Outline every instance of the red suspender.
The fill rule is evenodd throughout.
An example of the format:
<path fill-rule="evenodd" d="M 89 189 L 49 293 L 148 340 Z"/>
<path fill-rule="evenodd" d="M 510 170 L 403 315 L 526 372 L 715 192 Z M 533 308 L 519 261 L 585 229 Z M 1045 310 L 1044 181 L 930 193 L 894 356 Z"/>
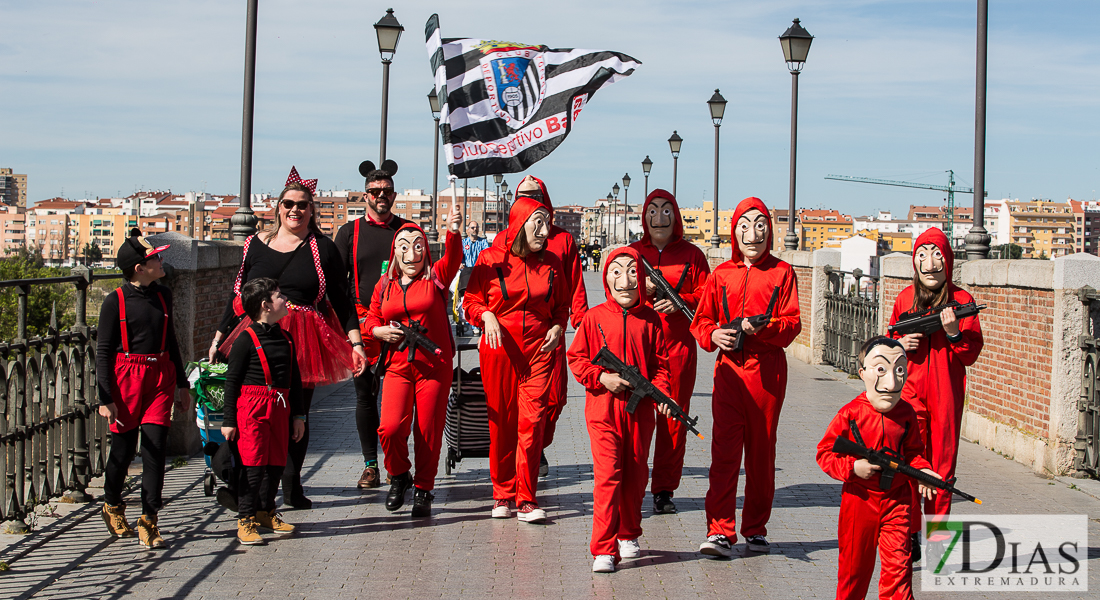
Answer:
<path fill-rule="evenodd" d="M 361 219 L 356 219 L 354 222 L 354 228 L 352 257 L 353 279 L 355 288 L 354 291 L 354 296 L 358 304 L 362 304 L 360 297 L 359 276 L 357 256 L 358 252 L 358 243 Z"/>
<path fill-rule="evenodd" d="M 255 349 L 264 373 L 266 384 L 270 390 L 273 388 L 274 384 L 269 364 L 264 351 L 256 333 L 250 326 L 247 330 L 253 341 Z M 290 345 L 292 354 L 294 352 L 293 345 L 285 331 L 280 330 L 280 332 Z"/>
<path fill-rule="evenodd" d="M 124 353 L 130 354 L 126 314 L 125 299 L 122 287 L 115 289 L 118 297 L 121 338 Z M 164 315 L 160 353 L 165 352 L 168 329 L 168 321 L 169 317 L 165 301 L 162 295 L 158 291 L 157 296 L 162 308 Z"/>
<path fill-rule="evenodd" d="M 312 255 L 316 270 L 319 282 L 319 291 L 314 304 L 317 305 L 322 301 L 326 293 L 326 279 L 322 267 L 319 255 L 319 251 L 317 242 L 316 235 L 311 234 L 309 241 L 311 247 Z"/>

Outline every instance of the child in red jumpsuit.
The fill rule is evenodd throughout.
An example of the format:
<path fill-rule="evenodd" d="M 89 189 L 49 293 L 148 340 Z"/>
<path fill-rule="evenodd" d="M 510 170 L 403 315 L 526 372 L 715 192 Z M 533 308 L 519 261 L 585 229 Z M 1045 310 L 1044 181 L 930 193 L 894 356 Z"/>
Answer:
<path fill-rule="evenodd" d="M 494 518 L 511 517 L 510 503 L 514 500 L 518 507 L 518 519 L 527 522 L 542 522 L 547 514 L 536 503 L 537 475 L 553 369 L 557 367 L 554 350 L 559 345 L 569 312 L 570 292 L 561 262 L 547 247 L 550 224 L 550 212 L 535 199 L 519 197 L 511 208 L 508 229 L 500 235 L 504 240 L 481 253 L 471 275 L 464 302 L 468 322 L 483 330 L 479 351 L 490 422 L 490 472 L 495 503 L 491 513 Z"/>
<path fill-rule="evenodd" d="M 906 379 L 906 356 L 900 343 L 888 337 L 877 336 L 865 342 L 859 353 L 860 375 L 867 390 L 842 408 L 832 420 L 817 449 L 817 462 L 826 474 L 843 483 L 838 529 L 840 555 L 836 599 L 864 599 L 874 571 L 877 547 L 881 564 L 878 598 L 896 600 L 912 599 L 912 568 L 910 559 L 909 526 L 912 511 L 919 510 L 911 495 L 911 482 L 905 475 L 896 474 L 883 490 L 881 468 L 864 459 L 832 452 L 833 444 L 839 436 L 856 442 L 852 429 L 853 422 L 868 448 L 887 452 L 916 468 L 938 477 L 923 456 L 923 443 L 918 430 L 916 414 L 908 403 L 900 402 Z M 920 484 L 920 493 L 931 499 L 935 490 Z"/>
<path fill-rule="evenodd" d="M 279 533 L 293 533 L 294 526 L 282 521 L 277 513 L 275 499 L 278 486 L 287 462 L 289 440 L 299 441 L 304 435 L 306 418 L 302 396 L 302 382 L 291 336 L 280 327 L 279 321 L 288 315 L 287 298 L 281 292 L 275 279 L 263 277 L 250 280 L 241 287 L 242 307 L 253 323 L 235 340 L 228 356 L 224 400 L 224 418 L 221 432 L 230 443 L 234 443 L 243 467 L 238 488 L 238 540 L 245 545 L 264 545 L 265 541 L 256 529 L 264 529 Z"/>
<path fill-rule="evenodd" d="M 663 392 L 670 392 L 670 375 L 664 353 L 666 347 L 661 320 L 653 309 L 646 305 L 645 276 L 637 250 L 627 247 L 615 249 L 603 267 L 606 302 L 589 310 L 582 322 L 568 351 L 569 363 L 575 377 L 586 389 L 585 415 L 592 446 L 594 477 L 593 528 L 590 549 L 594 559 L 593 572 L 613 572 L 620 559 L 640 556 L 641 506 L 648 477 L 648 451 L 655 424 L 654 401 L 649 398 L 641 400 L 632 414 L 626 411 L 630 386 L 619 375 L 592 364 L 592 360 L 605 344 L 624 362 L 635 366 Z"/>
<path fill-rule="evenodd" d="M 930 335 L 914 334 L 898 337 L 909 358 L 909 376 L 901 397 L 915 409 L 925 445 L 925 455 L 935 470 L 947 478 L 953 478 L 956 468 L 966 384 L 966 368 L 976 363 L 984 344 L 978 315 L 957 319 L 952 308 L 940 312 L 942 328 Z M 912 310 L 922 310 L 954 301 L 963 304 L 973 302 L 972 295 L 950 282 L 954 256 L 945 234 L 939 228 L 932 228 L 919 236 L 914 244 L 913 260 L 914 270 L 913 284 L 903 289 L 895 301 L 889 324 L 894 325 L 902 313 Z M 952 494 L 940 494 L 923 504 L 926 515 L 949 515 Z M 913 546 L 919 553 L 920 504 L 913 489 L 915 507 L 911 529 Z"/>
<path fill-rule="evenodd" d="M 446 234 L 444 257 L 433 265 L 425 234 L 416 224 L 405 224 L 396 232 L 390 255 L 388 272 L 375 286 L 364 328 L 384 344 L 380 359 L 386 371 L 382 393 L 379 437 L 384 456 L 385 467 L 391 478 L 391 488 L 386 501 L 386 510 L 397 511 L 404 503 L 405 492 L 414 485 L 412 517 L 430 517 L 435 477 L 438 469 L 455 350 L 447 317 L 446 293 L 459 268 L 462 258 L 461 238 L 458 232 L 461 216 L 457 203 L 452 203 Z M 424 347 L 416 345 L 411 358 L 407 349 L 398 349 L 404 335 L 394 322 L 419 330 L 440 349 L 438 355 Z M 410 429 L 413 433 L 416 463 L 414 476 L 409 458 L 408 440 Z M 416 422 L 413 428 L 414 405 Z"/>
<path fill-rule="evenodd" d="M 770 552 L 766 536 L 775 488 L 774 482 L 776 431 L 786 389 L 787 365 L 784 350 L 799 334 L 801 326 L 797 284 L 792 266 L 769 253 L 772 246 L 771 218 L 763 201 L 752 196 L 739 203 L 733 217 L 734 257 L 717 267 L 706 282 L 691 331 L 702 348 L 709 352 L 722 350 L 716 362 L 712 407 L 713 420 L 712 457 L 705 506 L 709 538 L 699 548 L 704 555 L 729 558 L 736 535 L 737 484 L 744 452 L 746 480 L 741 530 L 750 551 Z M 775 288 L 779 290 L 771 321 L 755 329 L 746 317 L 765 314 Z M 736 352 L 734 331 L 720 327 L 738 318 L 743 326 L 743 347 Z"/>
<path fill-rule="evenodd" d="M 655 269 L 661 272 L 666 281 L 677 289 L 680 296 L 690 309 L 695 309 L 710 271 L 706 257 L 698 247 L 683 238 L 683 223 L 676 200 L 667 190 L 655 189 L 647 198 L 642 210 L 643 238 L 630 245 Z M 695 384 L 697 359 L 697 345 L 691 334 L 689 318 L 678 310 L 668 298 L 652 301 L 656 289 L 647 277 L 646 282 L 647 302 L 658 312 L 666 344 L 663 354 L 668 357 L 672 391 L 670 395 L 684 411 L 688 411 Z M 655 514 L 672 514 L 677 510 L 672 498 L 680 483 L 686 448 L 686 428 L 675 418 L 657 417 L 651 488 Z"/>

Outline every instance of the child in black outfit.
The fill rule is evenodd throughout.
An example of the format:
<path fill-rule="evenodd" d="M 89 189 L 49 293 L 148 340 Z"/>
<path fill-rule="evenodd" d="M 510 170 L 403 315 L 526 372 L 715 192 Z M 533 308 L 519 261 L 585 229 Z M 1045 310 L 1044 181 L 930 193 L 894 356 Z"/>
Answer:
<path fill-rule="evenodd" d="M 278 321 L 288 314 L 287 299 L 280 291 L 276 280 L 269 278 L 257 278 L 247 282 L 240 290 L 243 308 L 253 322 L 246 331 L 248 335 L 240 335 L 234 342 L 228 358 L 225 388 L 224 418 L 221 432 L 230 443 L 235 442 L 243 467 L 238 489 L 238 540 L 244 545 L 264 545 L 265 541 L 258 532 L 258 528 L 280 533 L 292 533 L 295 527 L 281 520 L 276 511 L 275 495 L 287 461 L 289 439 L 300 440 L 305 432 L 305 418 L 302 400 L 302 384 L 291 336 L 280 328 Z"/>

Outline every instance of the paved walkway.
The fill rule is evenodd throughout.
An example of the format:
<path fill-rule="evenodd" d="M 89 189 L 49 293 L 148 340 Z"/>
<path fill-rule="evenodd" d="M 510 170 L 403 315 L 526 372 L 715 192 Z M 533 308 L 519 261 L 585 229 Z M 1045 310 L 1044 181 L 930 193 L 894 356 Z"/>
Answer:
<path fill-rule="evenodd" d="M 832 414 L 862 388 L 824 368 L 791 361 L 787 403 L 780 423 L 775 506 L 768 533 L 775 549 L 771 555 L 746 554 L 739 543 L 733 561 L 706 560 L 695 552 L 704 535 L 703 499 L 706 490 L 709 444 L 689 438 L 684 482 L 677 495 L 678 515 L 653 515 L 648 498 L 644 510 L 643 558 L 625 561 L 614 575 L 592 575 L 588 544 L 591 515 L 592 466 L 583 416 L 583 390 L 574 382 L 550 457 L 551 473 L 540 485 L 540 504 L 550 512 L 551 522 L 543 526 L 489 519 L 491 492 L 486 459 L 464 460 L 450 477 L 440 472 L 432 520 L 413 522 L 406 508 L 392 515 L 383 506 L 386 487 L 361 493 L 353 486 L 362 467 L 354 421 L 354 392 L 349 384 L 320 390 L 311 417 L 313 440 L 304 478 L 316 508 L 284 515 L 300 529 L 292 538 L 272 539 L 266 547 L 243 548 L 235 540 L 235 520 L 202 493 L 203 460 L 198 456 L 168 474 L 161 523 L 170 548 L 156 553 L 144 550 L 134 541 L 108 538 L 96 505 L 57 507 L 63 518 L 41 518 L 36 532 L 27 536 L 0 535 L 0 557 L 11 569 L 0 573 L 0 598 L 232 598 L 428 598 L 731 597 L 784 598 L 833 597 L 838 553 L 836 527 L 841 485 L 825 476 L 814 463 L 814 448 Z M 1022 466 L 973 444 L 963 443 L 959 468 L 960 486 L 987 501 L 983 507 L 958 503 L 958 512 L 1089 514 L 1091 589 L 1100 591 L 1100 499 L 1072 486 L 1082 482 L 1043 480 Z M 710 433 L 709 403 L 713 355 L 701 356 L 698 387 L 691 412 L 701 416 L 702 431 Z M 1014 595 L 989 593 L 1000 600 Z"/>

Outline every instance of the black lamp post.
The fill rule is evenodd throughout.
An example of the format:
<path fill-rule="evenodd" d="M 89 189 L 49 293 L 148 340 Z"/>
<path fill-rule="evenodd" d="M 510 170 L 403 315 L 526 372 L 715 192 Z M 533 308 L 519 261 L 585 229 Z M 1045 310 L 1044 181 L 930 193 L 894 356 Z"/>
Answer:
<path fill-rule="evenodd" d="M 673 158 L 673 188 L 672 193 L 675 198 L 677 192 L 677 163 L 683 139 L 674 131 L 668 141 Z"/>
<path fill-rule="evenodd" d="M 505 203 L 505 209 L 507 210 L 510 205 L 513 196 L 512 192 L 509 192 L 509 186 L 505 179 L 503 181 L 503 175 L 501 175 L 502 181 L 500 187 L 500 192 L 503 196 Z M 504 219 L 503 214 L 498 214 L 498 221 L 501 221 L 498 225 L 498 232 L 505 229 L 503 222 Z M 498 207 L 498 213 L 503 213 L 499 209 L 499 204 Z"/>
<path fill-rule="evenodd" d="M 441 106 L 438 96 L 434 87 L 428 95 L 431 110 L 435 124 L 434 131 L 433 175 L 432 180 L 431 209 L 431 226 L 428 232 L 429 242 L 437 242 L 439 237 L 438 232 L 437 198 L 438 186 L 438 166 L 440 133 L 439 126 L 441 111 Z"/>
<path fill-rule="evenodd" d="M 500 184 L 503 182 L 503 174 L 494 174 L 494 182 L 496 186 L 495 205 L 495 211 L 497 223 L 494 230 L 497 231 L 501 230 L 500 214 L 501 198 Z"/>
<path fill-rule="evenodd" d="M 615 203 L 614 217 L 617 218 L 619 209 L 618 196 L 620 189 L 618 182 L 613 185 L 612 191 Z M 613 244 L 617 237 L 617 224 L 612 221 L 612 236 Z"/>
<path fill-rule="evenodd" d="M 965 249 L 968 260 L 988 259 L 991 239 L 984 226 L 985 176 L 987 60 L 988 0 L 977 0 L 977 42 L 975 104 L 974 182 L 973 224 L 965 239 Z"/>
<path fill-rule="evenodd" d="M 714 172 L 713 220 L 714 224 L 714 232 L 711 238 L 711 244 L 712 248 L 719 248 L 720 244 L 718 213 L 718 205 L 719 195 L 718 191 L 719 179 L 719 130 L 727 101 L 720 94 L 717 88 L 714 94 L 707 102 L 715 129 Z"/>
<path fill-rule="evenodd" d="M 612 203 L 613 199 L 613 195 L 609 192 L 607 196 L 607 209 L 608 217 L 607 226 L 604 228 L 603 245 L 605 248 L 607 246 L 609 239 L 608 232 L 611 228 Z"/>
<path fill-rule="evenodd" d="M 241 170 L 239 206 L 230 220 L 233 240 L 242 241 L 255 233 L 257 220 L 251 208 L 251 187 L 253 142 L 255 71 L 257 18 L 258 0 L 249 0 L 247 10 L 246 33 L 246 51 L 245 64 Z M 82 427 L 77 430 L 83 431 Z"/>
<path fill-rule="evenodd" d="M 623 205 L 624 219 L 624 244 L 630 244 L 628 225 L 629 215 L 628 190 L 631 179 L 628 173 L 623 176 L 622 183 L 623 181 L 624 197 Z"/>
<path fill-rule="evenodd" d="M 383 67 L 380 152 L 379 165 L 386 160 L 386 152 L 388 113 L 389 68 L 401 35 L 404 28 L 393 15 L 394 10 L 390 7 L 384 17 L 374 24 L 376 31 L 379 51 L 381 55 Z"/>
<path fill-rule="evenodd" d="M 784 237 L 784 245 L 787 250 L 796 250 L 798 246 L 798 238 L 795 232 L 794 218 L 796 207 L 796 164 L 798 85 L 798 76 L 806 61 L 813 37 L 800 25 L 800 21 L 796 17 L 791 25 L 780 37 L 785 60 L 792 77 L 790 166 L 788 224 L 788 230 Z"/>
<path fill-rule="evenodd" d="M 645 194 L 647 200 L 648 198 L 648 177 L 650 173 L 653 163 L 647 155 L 642 162 L 642 166 L 645 180 Z"/>

